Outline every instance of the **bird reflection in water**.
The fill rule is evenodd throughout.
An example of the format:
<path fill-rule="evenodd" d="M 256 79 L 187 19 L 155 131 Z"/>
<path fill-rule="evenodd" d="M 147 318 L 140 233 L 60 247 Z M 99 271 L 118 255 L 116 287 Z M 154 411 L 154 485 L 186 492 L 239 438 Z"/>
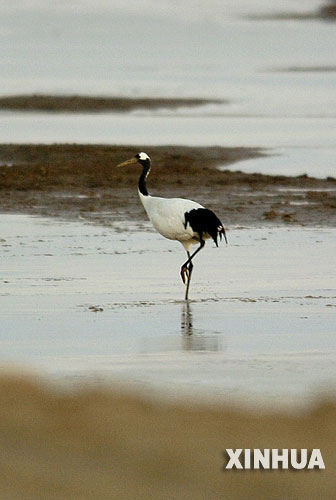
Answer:
<path fill-rule="evenodd" d="M 190 336 L 193 334 L 192 315 L 192 314 L 189 301 L 185 301 L 182 306 L 181 325 L 181 331 L 184 337 L 185 336 Z"/>
<path fill-rule="evenodd" d="M 203 331 L 198 329 L 194 329 L 193 324 L 192 312 L 189 301 L 182 303 L 181 320 L 182 348 L 187 351 L 217 351 L 222 350 L 220 343 L 220 335 L 210 335 Z"/>

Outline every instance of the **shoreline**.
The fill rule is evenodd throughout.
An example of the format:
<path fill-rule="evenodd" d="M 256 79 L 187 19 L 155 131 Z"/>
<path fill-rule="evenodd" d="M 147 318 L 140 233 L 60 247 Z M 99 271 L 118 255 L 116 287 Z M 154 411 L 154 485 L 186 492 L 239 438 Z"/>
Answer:
<path fill-rule="evenodd" d="M 1 212 L 19 212 L 47 216 L 81 218 L 99 224 L 110 225 L 122 219 L 142 222 L 147 219 L 137 197 L 138 167 L 115 169 L 116 165 L 143 150 L 152 157 L 153 167 L 148 182 L 149 191 L 154 195 L 168 197 L 177 197 L 193 199 L 209 207 L 221 216 L 227 226 L 293 225 L 310 226 L 336 226 L 336 178 L 318 179 L 305 176 L 293 177 L 252 174 L 216 168 L 247 159 L 267 156 L 268 152 L 259 148 L 238 148 L 166 146 L 116 146 L 63 144 L 47 145 L 29 145 L 1 144 L 0 149 L 0 188 L 2 200 Z"/>

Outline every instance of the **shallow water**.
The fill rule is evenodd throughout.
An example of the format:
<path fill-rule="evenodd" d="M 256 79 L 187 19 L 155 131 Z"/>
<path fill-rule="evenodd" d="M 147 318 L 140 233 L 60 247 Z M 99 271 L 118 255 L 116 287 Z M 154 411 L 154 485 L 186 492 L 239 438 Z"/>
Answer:
<path fill-rule="evenodd" d="M 0 7 L 0 55 L 3 65 L 0 81 L 2 94 L 42 92 L 61 94 L 100 94 L 134 96 L 185 96 L 215 97 L 229 100 L 229 104 L 213 105 L 191 110 L 183 109 L 169 113 L 159 111 L 146 113 L 85 115 L 75 116 L 43 114 L 1 113 L 0 142 L 85 142 L 140 145 L 159 144 L 254 146 L 270 148 L 281 159 L 261 160 L 250 163 L 242 162 L 238 168 L 267 173 L 298 175 L 305 173 L 319 177 L 335 176 L 336 73 L 322 69 L 334 65 L 335 23 L 315 20 L 305 21 L 252 21 L 246 15 L 284 11 L 307 12 L 316 10 L 322 2 L 312 0 L 271 2 L 260 0 L 232 2 L 212 0 L 203 5 L 187 1 L 177 8 L 175 3 L 145 1 L 140 6 L 135 2 L 85 2 L 57 4 L 37 1 L 30 5 L 5 0 Z M 321 71 L 287 72 L 289 67 L 317 67 Z"/>
<path fill-rule="evenodd" d="M 0 272 L 1 362 L 29 367 L 60 381 L 82 381 L 92 377 L 107 381 L 112 378 L 146 389 L 153 388 L 175 397 L 184 394 L 193 397 L 228 397 L 253 403 L 263 400 L 291 403 L 306 403 L 321 389 L 329 389 L 336 381 L 335 307 L 336 303 L 334 260 L 336 241 L 336 229 L 232 228 L 229 232 L 229 245 L 217 249 L 208 244 L 195 263 L 189 306 L 182 300 L 184 288 L 179 276 L 179 268 L 185 258 L 182 245 L 162 239 L 146 225 L 143 229 L 129 225 L 124 232 L 122 224 L 107 228 L 85 224 L 19 215 L 0 215 L 2 260 Z"/>

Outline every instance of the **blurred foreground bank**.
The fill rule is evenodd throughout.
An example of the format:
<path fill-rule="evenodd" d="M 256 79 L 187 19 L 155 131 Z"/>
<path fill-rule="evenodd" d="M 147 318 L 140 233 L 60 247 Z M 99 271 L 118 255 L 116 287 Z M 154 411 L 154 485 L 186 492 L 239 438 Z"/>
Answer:
<path fill-rule="evenodd" d="M 56 499 L 60 500 L 103 499 L 180 499 L 198 500 L 226 498 L 235 499 L 335 499 L 336 431 L 336 404 L 324 402 L 299 415 L 274 414 L 220 407 L 197 406 L 193 408 L 154 402 L 135 396 L 122 394 L 120 389 L 77 389 L 66 393 L 50 389 L 26 377 L 1 376 L 0 381 L 0 461 L 0 498 L 5 500 Z M 224 471 L 223 451 L 227 448 L 297 448 L 320 449 L 326 466 L 326 470 Z"/>

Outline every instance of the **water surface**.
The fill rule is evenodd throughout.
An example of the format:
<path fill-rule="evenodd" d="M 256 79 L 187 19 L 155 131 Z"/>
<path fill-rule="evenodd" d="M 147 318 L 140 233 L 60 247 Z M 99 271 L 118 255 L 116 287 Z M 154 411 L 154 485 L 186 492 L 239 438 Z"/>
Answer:
<path fill-rule="evenodd" d="M 156 389 L 175 396 L 185 394 L 195 397 L 229 397 L 250 402 L 267 401 L 306 403 L 322 388 L 327 390 L 336 380 L 335 308 L 336 304 L 335 275 L 330 264 L 334 258 L 336 231 L 332 229 L 234 229 L 229 232 L 229 245 L 217 249 L 208 244 L 195 263 L 189 306 L 182 300 L 184 291 L 178 272 L 185 256 L 182 246 L 164 239 L 151 231 L 149 225 L 142 229 L 130 226 L 126 232 L 117 225 L 111 228 L 18 215 L 0 215 L 2 259 L 0 272 L 1 320 L 1 362 L 37 369 L 55 380 L 86 380 L 93 376 L 105 381 L 111 378 L 147 389 Z"/>

